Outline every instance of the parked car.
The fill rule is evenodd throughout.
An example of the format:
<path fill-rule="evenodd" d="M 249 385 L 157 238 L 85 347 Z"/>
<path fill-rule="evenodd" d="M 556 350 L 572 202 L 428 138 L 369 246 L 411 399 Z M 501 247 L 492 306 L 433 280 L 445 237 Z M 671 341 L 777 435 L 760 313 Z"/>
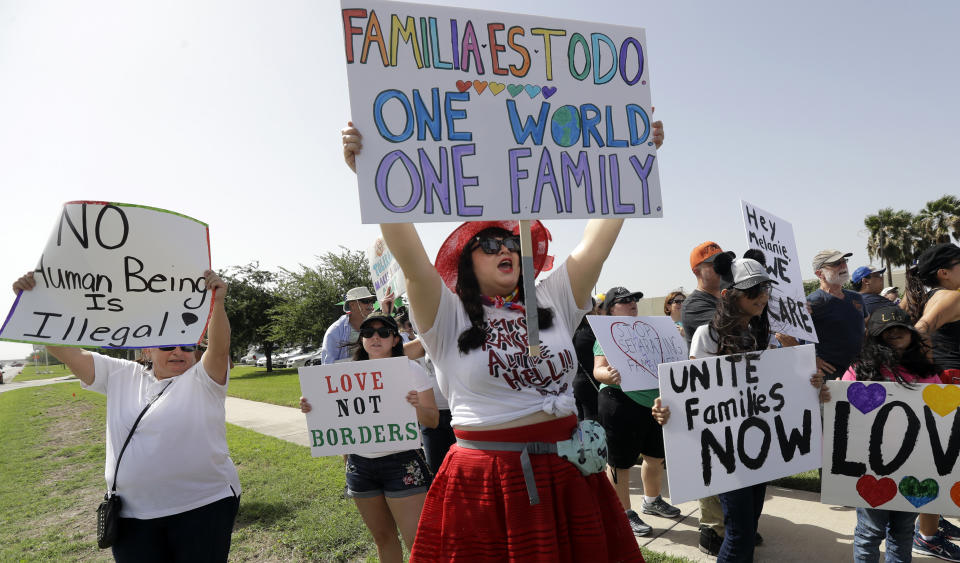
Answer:
<path fill-rule="evenodd" d="M 308 364 L 306 362 L 314 358 L 320 359 L 320 351 L 311 351 L 300 355 L 289 358 L 286 363 L 287 368 L 300 367 Z"/>
<path fill-rule="evenodd" d="M 256 365 L 259 359 L 265 356 L 262 350 L 251 350 L 253 351 L 248 351 L 248 353 L 240 358 L 240 363 L 246 365 Z"/>

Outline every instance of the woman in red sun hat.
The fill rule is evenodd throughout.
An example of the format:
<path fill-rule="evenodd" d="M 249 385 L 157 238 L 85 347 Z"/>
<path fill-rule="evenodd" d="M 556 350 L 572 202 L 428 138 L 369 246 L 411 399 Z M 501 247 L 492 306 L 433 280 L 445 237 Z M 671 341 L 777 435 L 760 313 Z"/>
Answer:
<path fill-rule="evenodd" d="M 449 401 L 457 444 L 451 447 L 427 495 L 410 561 L 643 561 L 642 555 L 614 491 L 602 471 L 606 450 L 602 436 L 588 429 L 578 432 L 572 381 L 578 367 L 571 336 L 591 304 L 591 291 L 622 227 L 622 219 L 589 220 L 582 240 L 568 258 L 536 286 L 541 345 L 539 357 L 528 357 L 523 277 L 552 269 L 553 261 L 547 252 L 551 233 L 538 221 L 532 222 L 534 272 L 522 272 L 517 221 L 484 221 L 461 223 L 444 242 L 432 264 L 412 223 L 381 224 L 382 236 L 405 274 L 412 321 L 437 369 L 439 388 Z M 355 171 L 355 158 L 361 147 L 361 136 L 351 123 L 342 132 L 345 161 Z M 663 140 L 662 123 L 655 122 L 652 136 L 658 148 Z"/>

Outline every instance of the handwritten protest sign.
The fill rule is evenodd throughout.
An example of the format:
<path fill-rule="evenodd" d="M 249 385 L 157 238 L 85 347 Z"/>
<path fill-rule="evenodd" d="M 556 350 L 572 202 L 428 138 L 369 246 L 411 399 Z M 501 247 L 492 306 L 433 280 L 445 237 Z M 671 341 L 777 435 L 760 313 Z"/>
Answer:
<path fill-rule="evenodd" d="M 345 55 L 353 121 L 364 137 L 357 165 L 363 223 L 455 221 L 486 219 L 526 219 L 606 217 L 662 217 L 657 158 L 652 139 L 648 60 L 644 29 L 526 15 L 377 0 L 341 0 Z"/>
<path fill-rule="evenodd" d="M 669 316 L 647 317 L 594 316 L 590 315 L 587 319 L 609 363 L 621 373 L 621 389 L 629 391 L 659 388 L 658 366 L 663 363 L 682 361 L 689 358 L 687 345 Z"/>
<path fill-rule="evenodd" d="M 371 277 L 373 281 L 375 294 L 381 302 L 384 298 L 389 288 L 395 295 L 400 296 L 406 292 L 405 277 L 399 265 L 386 245 L 382 238 L 378 237 L 375 242 L 367 251 L 367 256 Z"/>
<path fill-rule="evenodd" d="M 836 381 L 829 383 L 831 398 L 824 411 L 823 471 L 821 503 L 960 516 L 960 477 L 955 470 L 960 449 L 960 387 L 953 385 L 917 385 L 914 390 L 895 383 Z"/>
<path fill-rule="evenodd" d="M 661 365 L 659 369 L 661 402 L 671 410 L 671 416 L 663 428 L 667 468 L 672 503 L 683 502 L 737 489 L 819 467 L 821 435 L 817 390 L 810 385 L 810 375 L 816 371 L 813 345 L 807 345 L 742 355 L 722 356 Z"/>
<path fill-rule="evenodd" d="M 818 342 L 818 338 L 811 318 L 806 308 L 806 300 L 798 260 L 797 248 L 791 223 L 785 220 L 753 205 L 741 200 L 742 213 L 749 247 L 762 250 L 766 258 L 766 268 L 769 275 L 779 283 L 772 285 L 768 314 L 771 330 L 811 342 Z"/>
<path fill-rule="evenodd" d="M 409 361 L 404 357 L 303 367 L 298 369 L 302 395 L 311 403 L 312 411 L 306 415 L 312 456 L 316 457 L 349 453 L 361 454 L 395 451 L 420 447 L 420 433 L 415 408 L 406 401 L 405 396 L 412 387 Z"/>
<path fill-rule="evenodd" d="M 65 204 L 34 271 L 36 288 L 18 295 L 0 332 L 0 339 L 39 344 L 117 348 L 139 348 L 165 345 L 196 344 L 202 336 L 212 305 L 202 272 L 210 267 L 208 229 L 206 224 L 186 216 L 160 209 L 117 203 L 77 201 Z"/>

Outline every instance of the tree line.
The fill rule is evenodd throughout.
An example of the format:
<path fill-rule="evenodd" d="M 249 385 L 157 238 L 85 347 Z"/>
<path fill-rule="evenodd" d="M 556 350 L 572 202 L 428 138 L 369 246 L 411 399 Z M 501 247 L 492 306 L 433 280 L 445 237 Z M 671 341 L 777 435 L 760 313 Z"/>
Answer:
<path fill-rule="evenodd" d="M 940 243 L 950 243 L 952 238 L 960 242 L 960 198 L 952 195 L 946 195 L 938 199 L 927 202 L 925 206 L 915 214 L 905 210 L 895 210 L 890 207 L 880 209 L 876 214 L 867 216 L 863 221 L 868 232 L 867 251 L 871 259 L 877 258 L 887 270 L 888 285 L 892 286 L 892 266 L 910 266 L 925 249 Z"/>
<path fill-rule="evenodd" d="M 232 331 L 231 356 L 238 359 L 252 346 L 260 348 L 267 357 L 267 370 L 272 371 L 272 356 L 275 351 L 288 346 L 302 346 L 320 349 L 326 329 L 343 314 L 342 307 L 338 306 L 350 288 L 362 286 L 373 289 L 366 253 L 341 247 L 340 252 L 329 252 L 317 257 L 317 264 L 313 266 L 301 265 L 295 270 L 281 269 L 275 272 L 261 268 L 258 262 L 228 268 L 218 273 L 229 286 L 229 297 L 225 304 Z"/>

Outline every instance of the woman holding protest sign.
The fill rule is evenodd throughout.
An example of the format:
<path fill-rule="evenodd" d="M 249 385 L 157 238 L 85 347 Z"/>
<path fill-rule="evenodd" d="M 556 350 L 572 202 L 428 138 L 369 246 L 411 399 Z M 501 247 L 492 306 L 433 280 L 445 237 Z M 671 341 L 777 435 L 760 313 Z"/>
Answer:
<path fill-rule="evenodd" d="M 603 474 L 602 437 L 594 432 L 578 432 L 571 386 L 577 363 L 570 338 L 590 304 L 590 291 L 619 233 L 623 220 L 590 220 L 581 242 L 564 263 L 536 287 L 541 344 L 539 357 L 528 357 L 522 275 L 535 276 L 553 265 L 547 253 L 550 234 L 537 220 L 532 223 L 534 272 L 520 271 L 520 246 L 517 221 L 480 221 L 461 224 L 445 241 L 432 264 L 412 223 L 381 224 L 382 236 L 405 274 L 412 316 L 427 352 L 439 368 L 440 386 L 449 402 L 458 443 L 450 450 L 427 496 L 410 560 L 434 561 L 462 559 L 560 561 L 642 561 L 641 553 L 610 483 Z M 342 131 L 345 161 L 355 170 L 355 156 L 361 147 L 361 135 L 351 124 Z M 655 123 L 653 137 L 658 147 L 663 140 L 662 124 Z"/>
<path fill-rule="evenodd" d="M 630 470 L 642 455 L 641 476 L 643 489 L 642 512 L 667 518 L 674 518 L 680 515 L 681 510 L 661 499 L 661 489 L 665 470 L 663 432 L 652 416 L 650 410 L 660 393 L 658 388 L 630 391 L 620 389 L 621 376 L 618 370 L 610 365 L 598 341 L 594 341 L 594 376 L 601 384 L 598 400 L 599 420 L 606 432 L 608 452 L 608 475 L 624 508 L 634 534 L 640 536 L 647 536 L 653 531 L 630 506 Z M 633 292 L 618 286 L 607 291 L 603 309 L 605 315 L 635 317 L 638 313 L 637 301 L 643 297 L 643 292 Z"/>
<path fill-rule="evenodd" d="M 50 353 L 65 364 L 81 382 L 83 388 L 107 395 L 106 478 L 109 489 L 122 500 L 116 536 L 111 547 L 116 561 L 226 561 L 241 491 L 237 471 L 229 456 L 225 433 L 225 401 L 229 369 L 230 325 L 224 307 L 227 285 L 211 270 L 204 273 L 206 291 L 213 291 L 213 305 L 207 329 L 208 345 L 199 362 L 195 355 L 196 346 L 166 346 L 144 350 L 152 367 L 71 347 L 47 346 Z M 13 292 L 30 291 L 37 285 L 31 272 L 14 282 Z"/>
<path fill-rule="evenodd" d="M 769 348 L 771 339 L 767 309 L 772 284 L 777 282 L 771 279 L 762 265 L 751 259 L 732 259 L 729 255 L 721 254 L 715 259 L 714 268 L 729 287 L 722 290 L 716 314 L 710 323 L 699 327 L 693 335 L 690 351 L 691 359 L 761 351 Z M 753 560 L 757 528 L 763 506 L 766 484 L 762 483 L 740 489 L 719 494 L 724 517 L 725 534 L 717 559 L 721 562 L 744 562 Z M 651 412 L 661 426 L 669 419 L 670 409 L 657 398 Z M 811 385 L 820 388 L 821 401 L 828 400 L 829 396 L 823 384 L 823 375 L 818 373 L 811 377 Z"/>
<path fill-rule="evenodd" d="M 929 348 L 911 323 L 908 314 L 892 304 L 874 310 L 867 323 L 867 333 L 858 361 L 846 371 L 842 378 L 846 381 L 871 381 L 894 382 L 912 389 L 915 383 L 941 383 L 939 368 L 928 357 Z M 854 536 L 854 560 L 858 562 L 879 562 L 879 545 L 886 538 L 886 561 L 911 562 L 913 550 L 953 561 L 960 560 L 960 548 L 947 540 L 951 537 L 957 537 L 960 529 L 936 514 L 921 514 L 872 508 L 857 508 L 857 524 Z M 915 522 L 920 523 L 920 530 L 914 531 Z"/>
<path fill-rule="evenodd" d="M 398 527 L 405 544 L 412 549 L 424 500 L 432 477 L 421 449 L 409 449 L 374 453 L 345 455 L 347 496 L 352 497 L 363 520 L 374 539 L 380 562 L 403 562 L 403 551 L 397 536 Z M 353 347 L 353 361 L 361 361 L 404 356 L 403 343 L 396 320 L 391 315 L 375 312 L 366 318 L 359 326 L 360 339 Z M 415 387 L 406 396 L 407 401 L 416 408 L 418 423 L 434 429 L 440 421 L 430 378 L 415 361 L 410 360 L 409 364 Z M 301 412 L 307 413 L 313 410 L 308 398 L 300 397 Z"/>
<path fill-rule="evenodd" d="M 950 243 L 942 243 L 929 248 L 921 254 L 916 264 L 907 270 L 906 297 L 899 306 L 907 310 L 918 331 L 927 338 L 932 348 L 932 358 L 942 371 L 941 376 L 943 383 L 955 384 L 960 382 L 960 290 L 960 247 Z M 921 553 L 935 554 L 941 552 L 954 557 L 960 562 L 960 548 L 946 539 L 960 539 L 960 528 L 936 515 L 921 514 L 917 521 L 918 526 L 914 538 L 914 550 Z"/>

